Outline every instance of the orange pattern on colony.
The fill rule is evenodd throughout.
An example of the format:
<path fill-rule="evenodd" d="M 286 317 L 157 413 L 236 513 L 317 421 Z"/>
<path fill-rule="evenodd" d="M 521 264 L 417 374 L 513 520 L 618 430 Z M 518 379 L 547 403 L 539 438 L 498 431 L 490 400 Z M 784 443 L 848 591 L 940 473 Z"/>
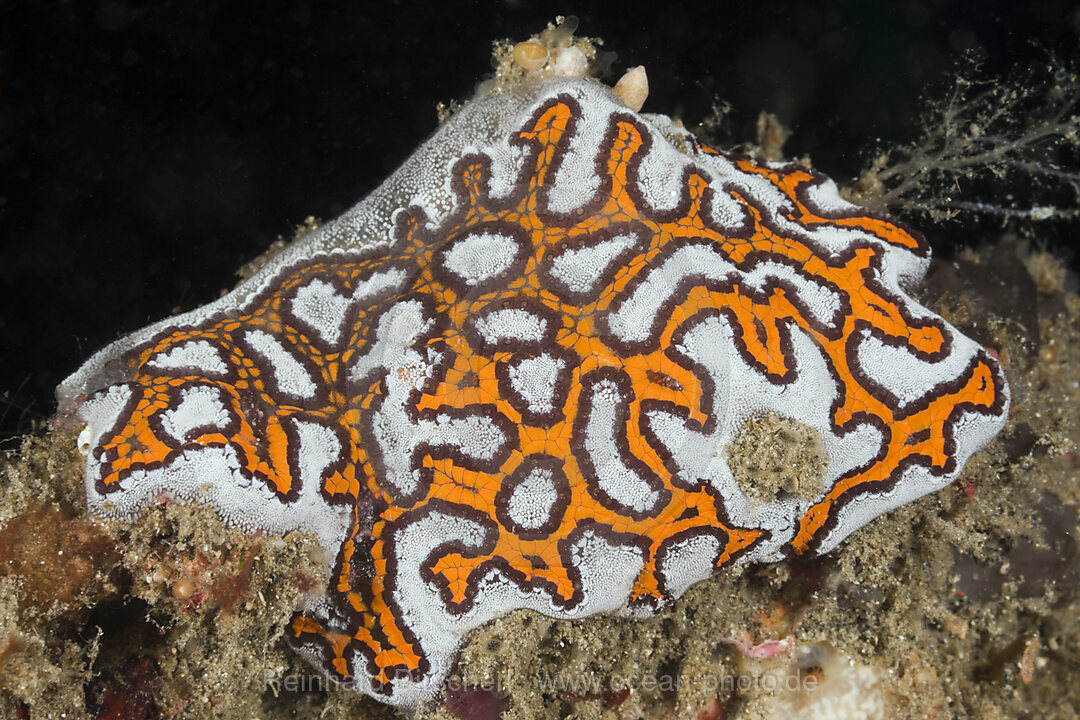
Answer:
<path fill-rule="evenodd" d="M 332 673 L 348 677 L 351 658 L 375 667 L 374 689 L 389 693 L 394 677 L 427 673 L 422 638 L 415 638 L 398 615 L 387 568 L 393 553 L 387 543 L 395 526 L 435 502 L 445 508 L 464 507 L 499 527 L 497 538 L 487 553 L 445 553 L 426 568 L 451 606 L 467 604 L 476 583 L 495 563 L 569 607 L 581 591 L 559 547 L 576 529 L 590 522 L 638 542 L 646 559 L 630 600 L 654 604 L 667 599 L 657 574 L 656 551 L 667 538 L 708 527 L 723 541 L 715 569 L 728 565 L 761 541 L 764 530 L 732 526 L 716 493 L 702 484 L 676 483 L 663 458 L 641 433 L 642 403 L 661 401 L 701 426 L 708 420 L 700 376 L 665 352 L 682 324 L 701 310 L 725 309 L 747 360 L 777 383 L 794 370 L 794 360 L 783 347 L 781 326 L 791 322 L 818 345 L 834 367 L 840 393 L 831 418 L 837 429 L 856 418 L 872 417 L 891 430 L 886 448 L 877 461 L 838 480 L 799 520 L 791 552 L 813 551 L 836 508 L 854 493 L 878 489 L 914 458 L 939 470 L 951 462 L 945 426 L 959 404 L 989 409 L 1001 391 L 993 367 L 982 359 L 922 409 L 903 416 L 853 375 L 845 345 L 856 328 L 870 328 L 920 354 L 940 353 L 946 340 L 938 324 L 909 324 L 895 297 L 868 288 L 864 273 L 885 250 L 868 242 L 839 262 L 822 257 L 803 237 L 785 236 L 764 220 L 762 209 L 734 189 L 729 194 L 744 206 L 751 228 L 741 237 L 726 236 L 707 215 L 709 177 L 692 166 L 682 180 L 688 202 L 674 218 L 645 209 L 631 184 L 650 139 L 646 127 L 629 115 L 614 115 L 601 163 L 603 196 L 595 211 L 551 224 L 544 202 L 579 110 L 563 98 L 544 107 L 517 136 L 529 149 L 526 171 L 508 199 L 488 197 L 489 162 L 482 154 L 465 158 L 456 167 L 459 206 L 435 234 L 425 229 L 421 211 L 406 212 L 392 244 L 356 255 L 315 259 L 283 273 L 272 288 L 236 316 L 166 333 L 129 358 L 138 395 L 129 417 L 102 443 L 108 462 L 99 486 L 113 491 L 127 470 L 164 463 L 175 450 L 158 437 L 149 418 L 167 408 L 178 387 L 197 382 L 222 389 L 240 420 L 231 436 L 209 431 L 188 445 L 233 445 L 248 472 L 286 499 L 296 495 L 285 422 L 291 415 L 336 428 L 347 441 L 346 457 L 322 482 L 327 501 L 353 504 L 353 529 L 340 555 L 330 590 L 348 618 L 348 627 L 326 627 L 313 616 L 297 615 L 289 631 L 294 642 L 318 644 Z M 362 430 L 366 415 L 381 402 L 386 386 L 378 376 L 350 391 L 346 375 L 351 362 L 371 344 L 379 314 L 404 297 L 425 297 L 441 321 L 422 342 L 449 357 L 443 378 L 414 396 L 416 412 L 491 406 L 516 428 L 515 446 L 498 468 L 483 472 L 461 466 L 451 457 L 422 457 L 432 480 L 420 497 L 402 500 L 383 484 Z M 850 305 L 839 332 L 822 332 L 779 287 L 764 298 L 737 285 L 723 291 L 697 284 L 662 319 L 658 342 L 639 352 L 625 353 L 606 342 L 597 321 L 672 246 L 689 240 L 705 244 L 737 266 L 763 254 L 786 260 L 845 294 Z M 524 298 L 547 308 L 561 323 L 552 340 L 573 359 L 569 388 L 561 397 L 560 420 L 532 425 L 501 393 L 496 369 L 515 353 L 474 347 L 465 333 L 469 319 L 496 304 Z M 624 431 L 631 454 L 659 478 L 668 494 L 663 508 L 645 518 L 634 518 L 599 501 L 586 481 L 573 444 L 583 376 L 605 368 L 628 380 L 632 391 Z M 359 309 L 339 349 L 327 353 L 282 314 L 283 299 L 314 277 L 335 281 L 347 297 L 358 282 L 391 265 L 411 268 L 412 280 L 404 290 Z M 531 249 L 521 273 L 484 293 L 460 292 L 441 280 L 433 259 L 440 246 L 471 228 L 495 222 L 521 229 Z M 539 266 L 562 243 L 630 223 L 647 231 L 648 240 L 589 301 L 575 303 L 546 286 Z M 498 523 L 496 493 L 527 457 L 540 454 L 561 459 L 571 499 L 556 528 L 542 537 L 525 537 Z M 308 363 L 323 391 L 317 408 L 293 404 L 276 394 L 236 338 L 239 331 L 261 329 Z M 861 230 L 892 246 L 922 252 L 922 241 L 893 224 L 870 216 L 822 218 L 800 199 L 800 188 L 820 178 L 801 169 L 770 170 L 737 160 L 740 171 L 761 176 L 790 199 L 790 220 L 808 227 L 825 224 Z M 222 381 L 196 375 L 166 376 L 145 364 L 154 356 L 189 340 L 206 340 L 221 349 L 234 376 Z"/>

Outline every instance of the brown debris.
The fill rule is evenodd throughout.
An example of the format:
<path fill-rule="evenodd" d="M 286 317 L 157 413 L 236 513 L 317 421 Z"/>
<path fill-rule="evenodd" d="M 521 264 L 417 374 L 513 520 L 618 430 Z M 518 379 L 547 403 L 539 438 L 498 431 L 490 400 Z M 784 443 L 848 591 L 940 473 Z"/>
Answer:
<path fill-rule="evenodd" d="M 767 414 L 747 421 L 727 449 L 728 464 L 741 490 L 756 503 L 765 503 L 774 501 L 786 494 L 808 499 L 819 495 L 824 489 L 822 474 L 827 464 L 825 452 L 817 432 L 812 428 L 793 419 Z"/>
<path fill-rule="evenodd" d="M 54 603 L 69 607 L 80 593 L 85 593 L 88 606 L 108 591 L 103 583 L 91 583 L 99 568 L 107 567 L 116 557 L 111 538 L 97 525 L 84 516 L 74 516 L 74 510 L 64 510 L 57 506 L 37 508 L 12 519 L 0 531 L 0 577 L 13 576 L 21 579 L 19 606 L 20 613 L 53 607 Z"/>

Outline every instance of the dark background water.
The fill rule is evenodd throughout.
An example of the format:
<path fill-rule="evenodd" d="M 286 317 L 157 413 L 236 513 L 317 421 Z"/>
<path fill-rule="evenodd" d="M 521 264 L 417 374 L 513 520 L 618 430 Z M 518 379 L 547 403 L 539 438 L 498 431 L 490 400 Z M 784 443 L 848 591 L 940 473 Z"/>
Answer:
<path fill-rule="evenodd" d="M 612 80 L 628 66 L 645 64 L 652 88 L 645 110 L 680 115 L 691 127 L 707 115 L 716 97 L 732 103 L 727 142 L 751 140 L 758 111 L 774 111 L 795 132 L 785 150 L 812 156 L 815 166 L 841 180 L 857 174 L 877 140 L 900 143 L 916 136 L 925 93 L 944 95 L 961 54 L 979 56 L 988 75 L 1075 57 L 1080 12 L 1069 2 L 899 2 L 615 3 L 609 4 L 454 3 L 178 2 L 0 2 L 0 439 L 30 429 L 30 421 L 51 416 L 53 387 L 101 345 L 152 321 L 201 305 L 235 283 L 235 270 L 311 215 L 330 220 L 373 188 L 436 126 L 435 102 L 466 98 L 488 64 L 493 38 L 523 39 L 561 12 L 580 17 L 579 34 L 604 37 L 606 50 L 618 53 Z M 938 253 L 996 238 L 1000 228 L 985 222 L 943 226 L 919 223 Z M 1050 246 L 1065 247 L 1076 226 L 1048 223 L 1044 234 Z"/>

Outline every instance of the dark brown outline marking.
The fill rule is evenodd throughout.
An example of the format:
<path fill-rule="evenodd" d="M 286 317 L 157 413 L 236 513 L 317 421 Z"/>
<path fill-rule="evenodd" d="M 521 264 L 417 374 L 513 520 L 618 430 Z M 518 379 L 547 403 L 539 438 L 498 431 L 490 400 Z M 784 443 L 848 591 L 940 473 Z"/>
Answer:
<path fill-rule="evenodd" d="M 570 484 L 563 470 L 564 461 L 549 455 L 533 455 L 527 457 L 512 474 L 506 477 L 495 499 L 495 509 L 496 517 L 501 525 L 523 539 L 542 539 L 557 529 L 561 524 L 571 498 Z M 519 485 L 530 477 L 535 470 L 548 471 L 556 494 L 555 502 L 548 510 L 548 519 L 536 528 L 524 527 L 515 522 L 510 514 L 509 505 L 515 491 Z"/>
<path fill-rule="evenodd" d="M 625 430 L 630 420 L 629 407 L 634 398 L 632 383 L 626 373 L 609 367 L 602 367 L 587 373 L 580 378 L 579 409 L 572 428 L 572 450 L 590 494 L 603 506 L 613 511 L 638 521 L 658 515 L 670 503 L 671 493 L 660 478 L 647 464 L 632 453 Z M 641 511 L 635 510 L 614 499 L 601 487 L 599 478 L 586 447 L 587 428 L 593 409 L 592 400 L 593 388 L 604 381 L 614 384 L 621 400 L 614 408 L 614 429 L 617 453 L 621 463 L 635 476 L 635 481 L 645 485 L 657 496 L 651 506 Z"/>

